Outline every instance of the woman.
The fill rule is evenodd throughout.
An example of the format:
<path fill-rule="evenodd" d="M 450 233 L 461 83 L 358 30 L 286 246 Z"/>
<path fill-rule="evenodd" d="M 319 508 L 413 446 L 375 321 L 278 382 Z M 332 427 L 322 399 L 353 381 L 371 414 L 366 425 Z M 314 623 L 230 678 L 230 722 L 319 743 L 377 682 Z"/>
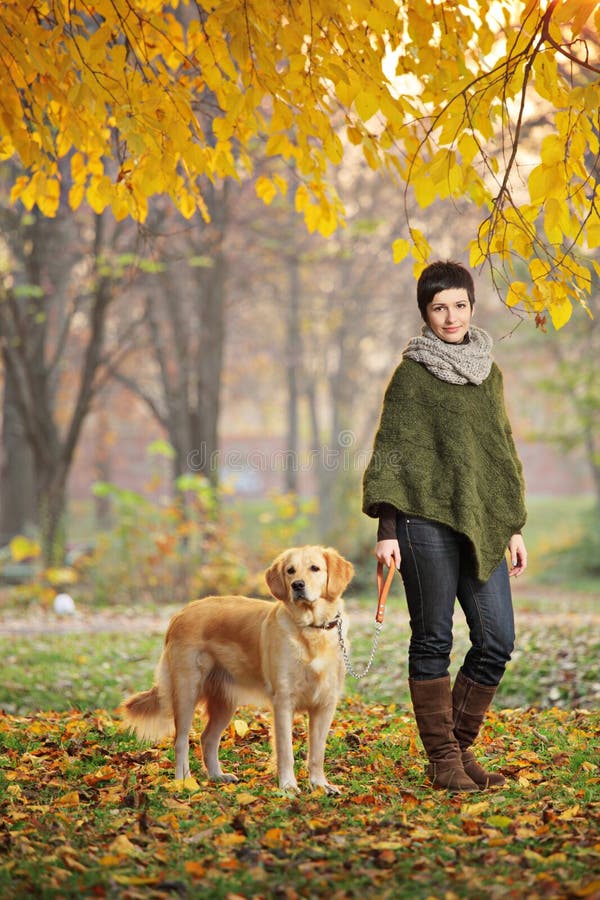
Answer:
<path fill-rule="evenodd" d="M 387 388 L 371 459 L 364 476 L 363 512 L 380 519 L 375 554 L 378 560 L 401 569 L 410 616 L 409 684 L 418 730 L 430 763 L 426 771 L 434 787 L 470 791 L 504 783 L 503 775 L 483 770 L 470 751 L 514 647 L 514 624 L 509 576 L 524 572 L 528 560 L 521 531 L 526 519 L 523 476 L 504 406 L 502 376 L 491 356 L 492 340 L 486 332 L 473 326 L 474 286 L 470 272 L 458 263 L 440 261 L 427 266 L 417 282 L 417 303 L 425 323 L 420 336 L 411 339 Z M 452 688 L 449 675 L 453 609 L 457 597 L 469 625 L 471 645 Z M 508 547 L 511 567 L 509 571 L 505 556 Z"/>

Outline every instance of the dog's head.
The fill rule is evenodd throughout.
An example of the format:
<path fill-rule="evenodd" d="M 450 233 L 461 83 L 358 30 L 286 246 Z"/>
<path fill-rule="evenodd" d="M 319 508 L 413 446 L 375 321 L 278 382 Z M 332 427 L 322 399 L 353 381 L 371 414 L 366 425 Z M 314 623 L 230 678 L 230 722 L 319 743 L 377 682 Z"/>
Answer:
<path fill-rule="evenodd" d="M 270 591 L 275 598 L 285 603 L 310 605 L 315 604 L 318 600 L 335 601 L 339 599 L 354 574 L 353 566 L 334 549 L 315 546 L 288 549 L 277 557 L 265 573 L 265 578 Z"/>

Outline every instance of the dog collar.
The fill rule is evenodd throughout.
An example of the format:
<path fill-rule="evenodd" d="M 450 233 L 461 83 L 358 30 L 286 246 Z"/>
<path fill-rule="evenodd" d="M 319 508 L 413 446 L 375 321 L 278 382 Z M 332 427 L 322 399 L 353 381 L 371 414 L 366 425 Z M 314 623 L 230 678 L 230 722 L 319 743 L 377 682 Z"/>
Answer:
<path fill-rule="evenodd" d="M 338 613 L 335 618 L 329 622 L 321 625 L 310 624 L 307 627 L 313 628 L 321 630 L 330 630 L 336 627 L 341 618 Z"/>

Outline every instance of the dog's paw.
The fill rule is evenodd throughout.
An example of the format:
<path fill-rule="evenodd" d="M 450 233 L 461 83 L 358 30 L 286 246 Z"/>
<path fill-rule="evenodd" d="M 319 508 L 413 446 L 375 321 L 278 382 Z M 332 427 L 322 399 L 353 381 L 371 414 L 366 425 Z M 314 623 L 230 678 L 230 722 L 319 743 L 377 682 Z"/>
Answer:
<path fill-rule="evenodd" d="M 313 791 L 321 790 L 328 795 L 341 795 L 341 789 L 325 780 L 311 780 L 310 785 Z"/>
<path fill-rule="evenodd" d="M 284 780 L 279 783 L 279 788 L 282 793 L 297 795 L 301 793 L 300 789 L 297 783 L 294 778 L 294 780 Z"/>
<path fill-rule="evenodd" d="M 238 783 L 239 779 L 234 775 L 230 773 L 220 772 L 221 773 L 211 774 L 209 779 L 212 781 L 224 783 Z"/>
<path fill-rule="evenodd" d="M 327 783 L 324 789 L 328 795 L 332 795 L 341 796 L 342 792 L 340 788 L 333 784 Z"/>

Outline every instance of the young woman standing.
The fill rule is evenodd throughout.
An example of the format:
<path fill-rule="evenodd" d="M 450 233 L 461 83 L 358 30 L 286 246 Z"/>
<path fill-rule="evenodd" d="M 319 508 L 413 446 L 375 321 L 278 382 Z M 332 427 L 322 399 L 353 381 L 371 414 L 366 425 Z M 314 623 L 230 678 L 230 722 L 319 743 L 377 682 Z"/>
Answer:
<path fill-rule="evenodd" d="M 417 303 L 425 324 L 420 335 L 410 340 L 386 391 L 372 455 L 363 480 L 363 511 L 379 520 L 375 554 L 378 560 L 401 569 L 410 617 L 409 684 L 418 730 L 430 763 L 426 771 L 434 787 L 470 791 L 504 783 L 503 775 L 483 770 L 470 751 L 512 652 L 514 641 L 514 621 L 509 577 L 518 575 L 526 569 L 527 555 L 521 531 L 526 519 L 523 476 L 504 406 L 502 376 L 491 355 L 492 341 L 487 333 L 471 324 L 475 300 L 472 274 L 457 262 L 434 262 L 423 271 L 417 283 Z M 453 613 L 456 598 L 466 615 L 471 644 L 452 688 L 449 675 Z M 508 548 L 510 571 L 505 559 Z"/>

